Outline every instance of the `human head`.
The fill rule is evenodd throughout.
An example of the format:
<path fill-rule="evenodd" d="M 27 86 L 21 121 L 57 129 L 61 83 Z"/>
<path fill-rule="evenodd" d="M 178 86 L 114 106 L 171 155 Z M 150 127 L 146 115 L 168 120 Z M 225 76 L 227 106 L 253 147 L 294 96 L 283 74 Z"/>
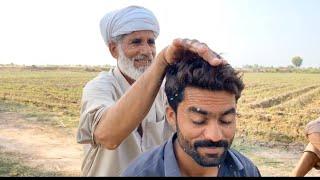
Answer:
<path fill-rule="evenodd" d="M 203 167 L 218 166 L 224 160 L 227 150 L 231 146 L 236 130 L 236 102 L 240 97 L 244 86 L 240 76 L 230 65 L 222 65 L 214 67 L 195 54 L 187 51 L 181 60 L 167 68 L 165 90 L 168 99 L 169 105 L 166 110 L 167 119 L 171 125 L 177 132 L 178 143 L 181 148 L 187 154 L 196 162 Z"/>
<path fill-rule="evenodd" d="M 307 124 L 306 127 L 305 132 L 308 139 L 311 144 L 320 151 L 320 118 L 317 119 L 312 121 Z"/>
<path fill-rule="evenodd" d="M 114 58 L 118 59 L 118 66 L 121 71 L 131 79 L 135 80 L 150 66 L 151 62 L 155 56 L 156 51 L 155 44 L 155 40 L 159 34 L 159 25 L 157 20 L 153 13 L 149 10 L 143 7 L 137 6 L 128 6 L 128 7 L 118 10 L 107 13 L 100 21 L 100 28 L 101 34 L 105 43 L 109 48 L 109 50 Z"/>

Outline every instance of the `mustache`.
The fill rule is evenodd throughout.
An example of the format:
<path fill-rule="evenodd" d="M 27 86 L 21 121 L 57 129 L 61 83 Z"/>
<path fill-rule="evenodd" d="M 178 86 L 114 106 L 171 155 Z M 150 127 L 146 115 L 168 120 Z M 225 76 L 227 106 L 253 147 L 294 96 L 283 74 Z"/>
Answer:
<path fill-rule="evenodd" d="M 210 140 L 203 140 L 199 141 L 196 141 L 194 144 L 195 149 L 199 148 L 200 147 L 219 147 L 228 148 L 229 146 L 229 145 L 228 141 L 224 140 L 219 141 L 215 142 L 214 142 Z"/>
<path fill-rule="evenodd" d="M 143 55 L 138 55 L 133 58 L 133 60 L 139 60 L 137 61 L 142 60 L 152 61 L 153 57 L 152 55 L 148 56 L 149 55 L 145 55 L 141 54 Z"/>

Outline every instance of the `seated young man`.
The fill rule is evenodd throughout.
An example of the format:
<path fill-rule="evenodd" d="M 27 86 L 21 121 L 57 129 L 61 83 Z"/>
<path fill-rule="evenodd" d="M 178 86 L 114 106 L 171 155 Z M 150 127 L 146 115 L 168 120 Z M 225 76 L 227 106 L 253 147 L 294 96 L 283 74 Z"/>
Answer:
<path fill-rule="evenodd" d="M 167 70 L 166 77 L 165 92 L 167 96 L 169 104 L 166 110 L 166 117 L 171 126 L 175 129 L 176 133 L 167 141 L 163 144 L 143 154 L 133 161 L 121 176 L 228 176 L 260 176 L 259 170 L 250 160 L 235 150 L 230 148 L 236 131 L 236 110 L 237 101 L 240 97 L 244 86 L 242 81 L 237 72 L 229 65 L 222 65 L 215 67 L 211 66 L 199 56 L 190 52 L 186 52 L 181 60 L 174 64 L 169 66 Z"/>

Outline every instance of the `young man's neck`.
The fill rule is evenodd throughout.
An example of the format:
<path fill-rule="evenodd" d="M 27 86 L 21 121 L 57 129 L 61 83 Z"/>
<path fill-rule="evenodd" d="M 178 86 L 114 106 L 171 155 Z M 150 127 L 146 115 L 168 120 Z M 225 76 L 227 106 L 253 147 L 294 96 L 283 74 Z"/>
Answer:
<path fill-rule="evenodd" d="M 191 176 L 189 177 L 196 176 L 211 176 L 215 177 L 218 176 L 219 167 L 205 167 L 201 166 L 190 157 L 182 148 L 179 144 L 178 139 L 176 139 L 174 143 L 174 150 L 180 172 L 182 176 Z"/>

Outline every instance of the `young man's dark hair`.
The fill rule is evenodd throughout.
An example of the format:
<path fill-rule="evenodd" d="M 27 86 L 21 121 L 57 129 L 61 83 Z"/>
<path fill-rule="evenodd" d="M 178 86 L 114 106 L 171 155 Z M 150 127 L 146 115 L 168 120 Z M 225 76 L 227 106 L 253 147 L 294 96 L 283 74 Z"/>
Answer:
<path fill-rule="evenodd" d="M 166 77 L 165 92 L 167 96 L 169 104 L 176 112 L 179 104 L 183 99 L 184 95 L 184 90 L 187 86 L 196 87 L 209 90 L 220 91 L 226 91 L 235 94 L 236 100 L 240 98 L 242 90 L 244 89 L 244 85 L 241 79 L 240 73 L 235 71 L 230 65 L 221 65 L 216 67 L 212 67 L 209 63 L 194 53 L 186 51 L 183 59 L 172 65 L 168 67 Z"/>
<path fill-rule="evenodd" d="M 139 156 L 127 169 L 122 175 L 127 176 L 260 176 L 259 170 L 250 160 L 234 149 L 230 148 L 234 138 L 236 130 L 236 118 L 237 100 L 240 98 L 244 85 L 239 74 L 229 65 L 224 65 L 213 67 L 196 54 L 186 51 L 180 60 L 168 67 L 166 74 L 166 78 L 165 91 L 170 105 L 166 109 L 166 116 L 167 120 L 176 133 L 162 145 L 154 149 Z"/>

